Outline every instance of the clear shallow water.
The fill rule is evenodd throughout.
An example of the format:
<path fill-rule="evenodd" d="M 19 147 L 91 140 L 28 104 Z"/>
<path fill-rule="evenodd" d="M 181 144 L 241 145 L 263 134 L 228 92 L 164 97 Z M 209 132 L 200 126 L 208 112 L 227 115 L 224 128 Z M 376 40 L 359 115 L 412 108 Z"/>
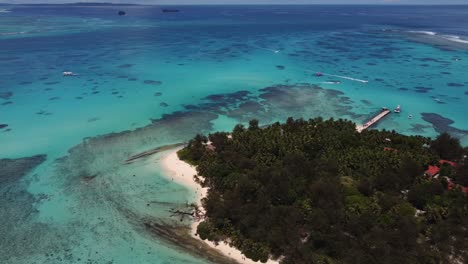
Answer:
<path fill-rule="evenodd" d="M 153 147 L 185 141 L 200 132 L 231 129 L 236 123 L 258 117 L 264 125 L 290 116 L 307 118 L 317 116 L 351 119 L 360 123 L 384 106 L 392 108 L 402 104 L 403 114 L 394 114 L 379 124 L 378 128 L 393 129 L 401 133 L 435 136 L 438 131 L 449 131 L 468 145 L 468 123 L 465 115 L 468 111 L 468 47 L 460 40 L 468 39 L 468 7 L 385 7 L 317 6 L 303 7 L 272 6 L 181 7 L 182 13 L 164 15 L 157 7 L 68 7 L 53 6 L 37 7 L 4 7 L 12 12 L 0 14 L 0 124 L 8 124 L 0 132 L 0 158 L 17 158 L 47 153 L 48 160 L 6 191 L 12 195 L 29 194 L 19 205 L 8 200 L 2 202 L 2 213 L 9 224 L 1 232 L 7 239 L 2 242 L 1 255 L 7 263 L 174 263 L 206 263 L 206 261 L 183 252 L 167 241 L 151 235 L 142 227 L 146 219 L 176 225 L 167 210 L 191 200 L 192 193 L 158 176 L 157 161 L 152 172 L 150 161 L 143 161 L 130 165 L 122 165 L 128 156 Z M 331 76 L 315 77 L 317 71 L 334 75 L 370 81 L 366 83 Z M 63 77 L 62 72 L 68 70 L 80 75 L 73 77 Z M 122 18 L 115 14 L 123 8 L 129 14 Z"/>

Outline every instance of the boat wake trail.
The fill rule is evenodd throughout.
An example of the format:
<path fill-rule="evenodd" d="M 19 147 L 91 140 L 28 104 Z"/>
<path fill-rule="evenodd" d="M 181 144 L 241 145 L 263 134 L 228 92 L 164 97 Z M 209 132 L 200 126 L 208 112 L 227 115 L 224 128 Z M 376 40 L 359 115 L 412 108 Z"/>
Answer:
<path fill-rule="evenodd" d="M 280 50 L 276 50 L 268 48 L 266 48 L 255 46 L 256 48 L 264 50 L 270 51 L 276 54 L 280 52 Z"/>
<path fill-rule="evenodd" d="M 326 76 L 330 76 L 332 77 L 344 79 L 363 83 L 368 83 L 368 81 L 367 80 L 363 80 L 350 77 L 337 75 L 322 73 L 322 74 Z"/>

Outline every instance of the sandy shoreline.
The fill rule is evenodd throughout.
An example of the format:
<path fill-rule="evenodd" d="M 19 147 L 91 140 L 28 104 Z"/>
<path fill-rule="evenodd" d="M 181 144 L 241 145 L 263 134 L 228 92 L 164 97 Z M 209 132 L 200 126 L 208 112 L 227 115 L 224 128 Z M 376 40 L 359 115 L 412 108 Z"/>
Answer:
<path fill-rule="evenodd" d="M 161 166 L 165 171 L 164 175 L 171 178 L 175 182 L 185 186 L 194 191 L 196 195 L 195 203 L 200 206 L 200 210 L 204 210 L 201 207 L 201 201 L 207 194 L 208 188 L 202 188 L 199 184 L 194 181 L 193 176 L 197 174 L 195 167 L 179 159 L 176 152 L 182 148 L 180 147 L 164 153 L 161 159 Z M 197 227 L 200 221 L 194 221 L 191 226 L 191 236 L 220 252 L 224 255 L 233 259 L 239 263 L 246 264 L 258 264 L 262 262 L 255 262 L 247 258 L 238 250 L 222 242 L 217 245 L 207 240 L 201 240 L 196 234 Z M 280 262 L 269 260 L 266 264 L 277 264 Z"/>

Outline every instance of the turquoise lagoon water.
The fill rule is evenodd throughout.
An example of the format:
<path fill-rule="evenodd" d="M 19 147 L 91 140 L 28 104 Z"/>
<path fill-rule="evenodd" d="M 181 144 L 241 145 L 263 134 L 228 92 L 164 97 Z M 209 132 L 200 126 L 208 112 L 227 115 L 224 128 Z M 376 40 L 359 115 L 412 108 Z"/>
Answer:
<path fill-rule="evenodd" d="M 363 122 L 383 106 L 391 108 L 401 104 L 403 111 L 400 115 L 392 114 L 376 127 L 432 137 L 446 130 L 468 145 L 468 75 L 465 71 L 468 67 L 468 7 L 276 6 L 230 6 L 180 7 L 181 13 L 163 14 L 158 7 L 110 7 L 4 6 L 12 12 L 0 13 L 0 124 L 6 124 L 0 131 L 0 158 L 17 159 L 43 153 L 48 159 L 22 178 L 0 189 L 7 199 L 0 201 L 1 216 L 6 221 L 0 229 L 0 263 L 211 263 L 201 255 L 185 253 L 178 244 L 150 232 L 143 225 L 148 221 L 170 226 L 187 225 L 170 216 L 169 209 L 182 207 L 193 199 L 192 192 L 165 179 L 158 164 L 158 156 L 126 166 L 123 162 L 128 156 L 151 148 L 185 141 L 197 133 L 231 129 L 237 123 L 257 118 L 265 125 L 291 116 L 308 118 L 318 116 L 350 119 L 358 123 Z M 78 76 L 62 77 L 62 71 L 74 71 Z M 122 17 L 115 15 L 119 9 L 125 9 L 129 15 Z M 329 74 L 322 77 L 314 76 L 317 71 Z"/>

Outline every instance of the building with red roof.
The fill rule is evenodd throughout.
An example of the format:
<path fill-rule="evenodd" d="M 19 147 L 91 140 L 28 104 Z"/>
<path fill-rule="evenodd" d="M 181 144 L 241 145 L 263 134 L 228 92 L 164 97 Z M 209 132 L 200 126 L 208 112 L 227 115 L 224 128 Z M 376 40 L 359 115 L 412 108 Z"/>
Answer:
<path fill-rule="evenodd" d="M 446 164 L 448 164 L 453 167 L 456 167 L 457 165 L 456 163 L 451 161 L 445 160 L 439 160 L 439 162 L 441 165 Z"/>
<path fill-rule="evenodd" d="M 434 177 L 438 175 L 440 171 L 440 168 L 437 166 L 429 165 L 428 169 L 425 171 L 425 175 L 432 178 L 433 177 Z"/>
<path fill-rule="evenodd" d="M 429 165 L 428 169 L 425 171 L 425 175 L 432 178 L 432 177 L 436 177 L 440 172 L 440 167 L 435 165 Z M 442 165 L 447 164 L 453 167 L 456 167 L 457 165 L 456 163 L 451 161 L 445 160 L 439 160 L 439 164 Z"/>

